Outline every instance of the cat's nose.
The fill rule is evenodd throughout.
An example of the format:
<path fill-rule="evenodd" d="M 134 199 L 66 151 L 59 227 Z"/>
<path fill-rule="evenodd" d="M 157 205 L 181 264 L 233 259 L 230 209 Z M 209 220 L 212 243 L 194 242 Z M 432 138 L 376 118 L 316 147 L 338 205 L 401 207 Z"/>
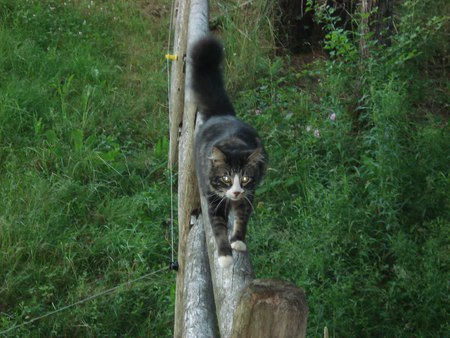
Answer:
<path fill-rule="evenodd" d="M 234 197 L 238 197 L 241 193 L 242 192 L 236 191 L 232 193 L 236 196 Z"/>

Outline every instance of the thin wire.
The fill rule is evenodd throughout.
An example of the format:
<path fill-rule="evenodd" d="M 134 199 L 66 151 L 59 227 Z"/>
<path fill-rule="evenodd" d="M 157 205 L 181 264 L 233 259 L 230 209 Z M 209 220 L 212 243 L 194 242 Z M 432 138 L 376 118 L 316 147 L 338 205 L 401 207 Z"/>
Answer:
<path fill-rule="evenodd" d="M 171 263 L 175 262 L 174 261 L 174 210 L 173 187 L 173 171 L 172 160 L 173 159 L 169 158 L 169 164 L 170 186 L 170 225 L 171 247 Z M 170 100 L 171 90 L 170 91 L 171 84 L 171 79 L 170 75 L 171 69 L 170 65 L 170 61 L 167 57 L 167 84 L 168 102 L 169 112 L 172 112 L 171 99 Z M 170 54 L 172 34 L 173 18 L 175 4 L 175 0 L 172 0 L 171 10 L 170 17 L 170 21 L 169 34 L 167 46 L 167 54 Z M 170 131 L 170 125 L 169 128 Z"/>
<path fill-rule="evenodd" d="M 42 319 L 56 314 L 81 304 L 85 303 L 98 297 L 115 291 L 125 285 L 130 285 L 135 283 L 143 279 L 144 279 L 168 269 L 167 267 L 161 269 L 147 274 L 130 281 L 125 282 L 118 285 L 112 288 L 103 291 L 76 302 L 68 305 L 47 313 L 41 316 L 37 317 L 18 325 L 13 326 L 6 330 L 0 332 L 1 335 L 5 334 L 9 332 L 27 325 Z"/>

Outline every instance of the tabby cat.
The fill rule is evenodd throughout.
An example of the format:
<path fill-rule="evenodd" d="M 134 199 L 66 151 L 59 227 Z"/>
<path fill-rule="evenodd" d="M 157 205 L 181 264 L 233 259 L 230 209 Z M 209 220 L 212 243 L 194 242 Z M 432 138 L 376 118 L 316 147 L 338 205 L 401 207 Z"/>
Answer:
<path fill-rule="evenodd" d="M 200 118 L 202 123 L 196 135 L 195 150 L 196 174 L 202 194 L 208 199 L 208 212 L 216 242 L 218 247 L 219 263 L 221 267 L 228 267 L 233 262 L 232 249 L 240 251 L 246 251 L 245 237 L 247 224 L 252 210 L 252 202 L 256 187 L 261 181 L 267 162 L 267 155 L 256 131 L 249 125 L 236 118 L 234 109 L 225 90 L 220 66 L 223 60 L 223 48 L 220 42 L 212 36 L 208 36 L 199 40 L 193 47 L 189 60 L 192 64 L 192 85 L 199 107 Z M 228 217 L 231 209 L 234 213 L 234 219 L 233 230 L 229 240 L 227 230 Z"/>

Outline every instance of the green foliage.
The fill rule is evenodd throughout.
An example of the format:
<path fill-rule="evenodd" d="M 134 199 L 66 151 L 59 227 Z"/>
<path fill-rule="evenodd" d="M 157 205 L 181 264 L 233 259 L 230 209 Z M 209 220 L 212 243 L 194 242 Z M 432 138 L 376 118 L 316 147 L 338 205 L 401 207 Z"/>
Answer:
<path fill-rule="evenodd" d="M 257 86 L 242 91 L 239 100 L 239 112 L 261 131 L 269 152 L 270 166 L 263 186 L 259 191 L 249 242 L 258 277 L 277 277 L 290 280 L 306 290 L 309 306 L 308 331 L 309 336 L 321 336 L 325 325 L 329 328 L 331 336 L 355 337 L 396 336 L 437 337 L 448 333 L 448 258 L 450 211 L 448 196 L 450 189 L 449 166 L 450 131 L 445 111 L 449 101 L 440 94 L 447 90 L 448 80 L 442 78 L 446 73 L 432 72 L 448 49 L 444 24 L 448 18 L 438 13 L 440 4 L 427 1 L 422 7 L 421 2 L 406 2 L 399 10 L 402 14 L 397 25 L 402 31 L 391 35 L 392 44 L 379 45 L 368 35 L 369 57 L 360 56 L 358 28 L 349 33 L 333 25 L 335 21 L 332 10 L 323 7 L 318 20 L 328 20 L 324 44 L 331 58 L 299 70 L 286 59 L 275 59 L 265 77 L 259 79 Z M 425 19 L 424 15 L 435 12 L 434 17 Z M 424 13 L 410 6 L 420 6 Z"/>
<path fill-rule="evenodd" d="M 336 15 L 336 10 L 334 7 L 330 7 L 327 3 L 315 3 L 311 0 L 307 0 L 307 11 L 314 10 L 316 21 L 321 22 L 326 34 L 324 40 L 324 49 L 328 51 L 331 57 L 339 57 L 350 62 L 356 62 L 358 55 L 358 49 L 354 41 L 353 37 L 357 35 L 357 33 L 340 27 L 339 24 L 341 20 L 339 16 Z"/>

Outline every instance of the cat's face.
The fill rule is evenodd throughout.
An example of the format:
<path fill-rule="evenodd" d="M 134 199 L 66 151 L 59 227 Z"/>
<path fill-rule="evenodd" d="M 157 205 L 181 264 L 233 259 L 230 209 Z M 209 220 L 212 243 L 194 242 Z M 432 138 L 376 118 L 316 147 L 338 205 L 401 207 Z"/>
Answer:
<path fill-rule="evenodd" d="M 225 197 L 230 200 L 237 201 L 242 199 L 249 195 L 253 194 L 259 181 L 261 176 L 259 162 L 263 160 L 262 150 L 258 149 L 251 153 L 237 153 L 227 156 L 221 151 L 218 148 L 214 147 L 210 156 L 211 164 L 209 175 L 210 186 L 215 194 L 221 197 Z"/>
<path fill-rule="evenodd" d="M 221 173 L 217 172 L 214 174 L 218 175 L 214 177 L 212 184 L 217 195 L 228 198 L 229 199 L 235 201 L 239 200 L 245 197 L 246 193 L 248 194 L 250 191 L 245 188 L 252 179 L 244 174 L 236 172 L 232 170 L 225 170 Z"/>

